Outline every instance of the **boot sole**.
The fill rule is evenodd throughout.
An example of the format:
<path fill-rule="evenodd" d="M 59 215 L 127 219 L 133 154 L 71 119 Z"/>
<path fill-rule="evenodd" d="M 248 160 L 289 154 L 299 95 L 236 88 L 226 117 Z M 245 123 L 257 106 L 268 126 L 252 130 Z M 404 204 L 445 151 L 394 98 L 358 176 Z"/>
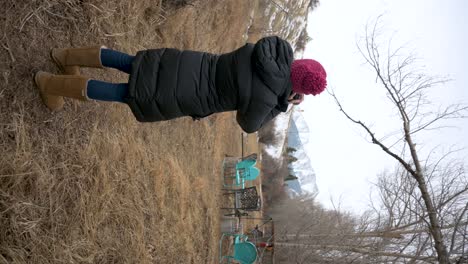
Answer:
<path fill-rule="evenodd" d="M 53 48 L 50 52 L 50 56 L 51 58 L 58 67 L 61 72 L 64 73 L 65 71 L 64 67 L 61 64 L 56 58 L 53 53 L 53 49 L 54 50 Z"/>
<path fill-rule="evenodd" d="M 57 58 L 53 55 L 53 51 L 55 48 L 50 51 L 50 56 L 51 58 L 59 69 L 61 73 L 61 74 L 68 75 L 80 75 L 80 69 L 79 65 L 74 66 L 70 66 L 68 67 L 72 67 L 67 70 L 66 66 L 63 66 Z"/>
<path fill-rule="evenodd" d="M 40 74 L 44 71 L 39 71 L 35 73 L 33 77 L 34 83 L 35 83 L 37 88 L 40 90 L 39 83 L 37 77 L 38 79 L 39 74 Z"/>
<path fill-rule="evenodd" d="M 52 111 L 52 112 L 57 111 L 63 108 L 63 98 L 62 96 L 56 96 L 48 95 L 50 96 L 60 98 L 59 100 L 62 100 L 62 103 L 57 107 L 55 107 L 51 108 L 49 104 L 46 103 L 47 101 L 46 97 L 40 87 L 38 78 L 41 73 L 47 73 L 43 71 L 39 71 L 35 73 L 33 78 L 34 82 L 36 85 L 37 89 L 38 89 L 43 102 L 48 109 Z"/>

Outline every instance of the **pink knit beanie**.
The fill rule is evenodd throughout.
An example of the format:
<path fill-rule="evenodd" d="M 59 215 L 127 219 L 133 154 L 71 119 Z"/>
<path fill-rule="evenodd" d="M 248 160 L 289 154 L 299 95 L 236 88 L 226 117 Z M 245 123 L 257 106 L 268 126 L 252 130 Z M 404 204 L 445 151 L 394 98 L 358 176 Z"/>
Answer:
<path fill-rule="evenodd" d="M 291 68 L 291 76 L 292 88 L 294 92 L 303 94 L 307 95 L 311 94 L 315 96 L 325 90 L 327 84 L 326 77 L 327 75 L 325 70 L 322 65 L 318 62 L 314 60 L 310 59 L 302 59 L 293 61 Z"/>

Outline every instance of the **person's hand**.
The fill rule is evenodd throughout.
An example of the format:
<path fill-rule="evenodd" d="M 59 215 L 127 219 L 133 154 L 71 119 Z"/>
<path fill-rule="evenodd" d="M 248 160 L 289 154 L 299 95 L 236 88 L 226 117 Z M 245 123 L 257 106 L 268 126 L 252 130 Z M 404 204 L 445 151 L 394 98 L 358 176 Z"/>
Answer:
<path fill-rule="evenodd" d="M 301 104 L 304 99 L 304 94 L 301 94 L 293 92 L 288 99 L 288 102 L 293 104 L 296 105 Z"/>

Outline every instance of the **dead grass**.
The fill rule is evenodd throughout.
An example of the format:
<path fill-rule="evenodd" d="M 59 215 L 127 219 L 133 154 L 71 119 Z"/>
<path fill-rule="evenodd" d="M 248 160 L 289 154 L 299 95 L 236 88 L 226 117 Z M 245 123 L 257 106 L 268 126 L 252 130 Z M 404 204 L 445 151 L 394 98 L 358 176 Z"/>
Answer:
<path fill-rule="evenodd" d="M 50 114 L 41 103 L 32 81 L 33 73 L 39 69 L 58 72 L 48 57 L 49 48 L 102 44 L 132 53 L 139 49 L 169 46 L 216 52 L 227 51 L 241 45 L 246 21 L 242 16 L 249 9 L 250 1 L 204 1 L 176 10 L 161 10 L 158 0 L 105 1 L 91 0 L 48 0 L 26 1 L 5 0 L 0 3 L 0 27 L 3 33 L 0 43 L 0 150 L 0 263 L 216 263 L 219 231 L 220 164 L 224 154 L 240 155 L 240 132 L 231 113 L 217 115 L 196 123 L 186 118 L 163 123 L 138 124 L 125 105 L 92 102 L 84 103 L 68 100 L 64 111 Z M 125 80 L 126 76 L 111 70 L 97 71 L 84 70 L 84 74 L 97 78 L 116 81 Z M 229 39 L 225 34 L 228 23 L 235 26 L 229 30 Z M 214 13 L 210 16 L 205 14 L 209 6 Z M 236 12 L 227 12 L 235 6 Z M 220 16 L 225 18 L 217 25 Z"/>

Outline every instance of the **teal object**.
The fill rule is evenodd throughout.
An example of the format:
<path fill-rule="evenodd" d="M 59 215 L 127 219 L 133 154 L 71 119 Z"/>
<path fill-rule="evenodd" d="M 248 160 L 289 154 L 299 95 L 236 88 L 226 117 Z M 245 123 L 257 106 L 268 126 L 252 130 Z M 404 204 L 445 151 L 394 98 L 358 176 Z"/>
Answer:
<path fill-rule="evenodd" d="M 236 165 L 236 169 L 246 169 L 256 165 L 256 160 L 248 159 L 249 160 L 244 160 L 237 163 Z"/>
<path fill-rule="evenodd" d="M 256 247 L 253 243 L 247 241 L 247 236 L 240 234 L 223 233 L 220 242 L 220 263 L 226 260 L 234 260 L 242 264 L 250 264 L 254 263 L 257 259 L 258 253 Z M 233 250 L 232 255 L 226 255 L 222 256 L 222 244 L 225 236 L 233 236 L 234 238 Z"/>
<path fill-rule="evenodd" d="M 252 181 L 256 179 L 259 176 L 260 172 L 257 167 L 252 166 L 245 169 L 242 169 L 236 170 L 236 173 L 235 186 L 242 186 L 242 188 L 245 188 L 245 182 L 248 181 Z"/>
<path fill-rule="evenodd" d="M 226 184 L 226 181 L 224 184 L 225 187 L 240 187 L 245 188 L 245 182 L 247 181 L 251 181 L 256 179 L 260 173 L 260 171 L 255 166 L 257 161 L 252 159 L 248 159 L 238 162 L 235 167 L 235 172 L 229 176 L 225 175 L 225 181 L 226 179 L 227 178 L 233 180 L 233 184 Z"/>
<path fill-rule="evenodd" d="M 254 167 L 250 167 L 246 172 L 241 178 L 242 180 L 241 182 L 242 188 L 245 188 L 245 182 L 248 181 L 252 181 L 256 179 L 259 176 L 260 172 L 258 168 Z"/>
<path fill-rule="evenodd" d="M 251 167 L 250 169 L 249 167 L 248 173 L 243 177 L 245 181 L 250 181 L 254 180 L 258 177 L 260 173 L 259 169 L 255 167 Z"/>

